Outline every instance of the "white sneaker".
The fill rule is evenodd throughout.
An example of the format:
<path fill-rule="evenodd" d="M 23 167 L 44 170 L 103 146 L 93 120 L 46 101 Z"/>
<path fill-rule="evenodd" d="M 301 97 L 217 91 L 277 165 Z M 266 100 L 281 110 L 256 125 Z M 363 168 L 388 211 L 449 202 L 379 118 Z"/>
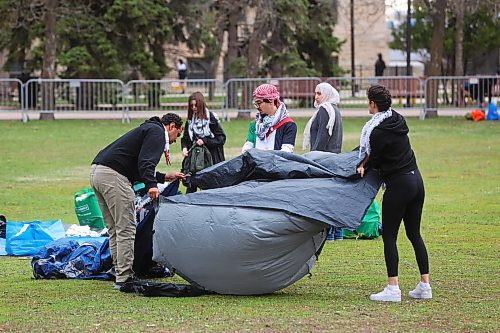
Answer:
<path fill-rule="evenodd" d="M 421 283 L 423 282 L 419 282 L 414 290 L 413 290 L 409 292 L 409 296 L 416 299 L 431 299 L 432 297 L 432 290 L 429 284 L 428 283 L 426 287 Z"/>
<path fill-rule="evenodd" d="M 370 296 L 370 300 L 375 301 L 383 301 L 396 302 L 400 302 L 401 300 L 401 290 L 396 286 L 394 287 L 390 286 L 386 286 L 382 292 L 375 294 L 371 294 Z"/>

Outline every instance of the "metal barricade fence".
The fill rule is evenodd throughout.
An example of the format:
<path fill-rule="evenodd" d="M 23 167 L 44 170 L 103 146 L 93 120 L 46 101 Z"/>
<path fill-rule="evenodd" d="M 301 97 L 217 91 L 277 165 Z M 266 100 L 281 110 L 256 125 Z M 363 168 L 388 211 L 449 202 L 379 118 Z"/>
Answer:
<path fill-rule="evenodd" d="M 22 90 L 23 84 L 19 79 L 0 79 L 0 112 L 23 112 L 23 97 Z"/>
<path fill-rule="evenodd" d="M 295 113 L 303 109 L 309 109 L 313 107 L 314 101 L 314 90 L 317 84 L 322 82 L 320 78 L 316 77 L 286 77 L 282 78 L 239 78 L 229 79 L 224 85 L 225 99 L 224 106 L 224 119 L 229 120 L 229 112 L 235 112 L 238 116 L 243 115 L 247 116 L 254 111 L 252 94 L 255 88 L 261 84 L 268 83 L 277 86 L 280 95 L 289 109 L 293 109 Z"/>
<path fill-rule="evenodd" d="M 122 120 L 130 120 L 129 112 L 136 112 L 142 116 L 142 111 L 163 112 L 177 112 L 183 117 L 187 111 L 188 96 L 198 90 L 204 95 L 209 109 L 219 113 L 222 119 L 229 120 L 229 112 L 233 116 L 248 115 L 255 111 L 252 102 L 252 92 L 260 84 L 269 83 L 277 86 L 282 98 L 295 116 L 308 116 L 314 108 L 314 89 L 320 82 L 329 82 L 339 91 L 341 99 L 340 105 L 342 112 L 360 111 L 358 115 L 364 115 L 366 110 L 366 91 L 369 86 L 378 83 L 387 87 L 391 91 L 394 109 L 403 109 L 423 118 L 432 111 L 439 112 L 443 115 L 462 115 L 466 112 L 478 108 L 485 109 L 490 101 L 500 102 L 500 76 L 431 77 L 424 79 L 406 76 L 380 77 L 330 77 L 323 80 L 317 77 L 251 78 L 233 78 L 224 83 L 216 80 L 133 80 L 124 84 L 121 80 L 65 79 L 32 79 L 23 84 L 19 79 L 0 79 L 0 112 L 21 112 L 23 120 L 27 120 L 28 112 L 48 113 L 71 112 L 122 112 Z"/>
<path fill-rule="evenodd" d="M 422 110 L 424 98 L 424 84 L 422 80 L 416 77 L 408 76 L 386 76 L 382 77 L 330 77 L 325 80 L 337 89 L 340 95 L 340 109 L 344 112 L 349 112 L 354 109 L 366 111 L 367 115 L 367 89 L 374 84 L 384 85 L 391 92 L 392 98 L 392 107 L 396 109 L 404 108 L 414 110 L 416 115 L 422 116 Z"/>
<path fill-rule="evenodd" d="M 201 92 L 205 98 L 206 105 L 210 111 L 219 112 L 223 109 L 224 103 L 224 96 L 221 82 L 214 79 L 204 79 L 200 80 L 134 80 L 130 81 L 125 85 L 126 95 L 127 112 L 144 111 L 151 111 L 164 113 L 173 111 L 180 114 L 181 116 L 187 114 L 188 102 L 188 97 L 195 92 Z"/>
<path fill-rule="evenodd" d="M 424 111 L 426 114 L 430 112 L 439 112 L 444 115 L 458 109 L 469 111 L 476 109 L 486 109 L 488 103 L 492 101 L 496 102 L 500 100 L 500 76 L 489 76 L 459 76 L 449 77 L 445 76 L 439 77 L 430 77 L 425 80 L 425 104 Z"/>
<path fill-rule="evenodd" d="M 124 94 L 124 85 L 121 80 L 113 79 L 30 79 L 24 86 L 24 106 L 26 111 L 36 111 L 40 113 L 83 112 L 121 112 L 123 117 L 125 109 Z"/>

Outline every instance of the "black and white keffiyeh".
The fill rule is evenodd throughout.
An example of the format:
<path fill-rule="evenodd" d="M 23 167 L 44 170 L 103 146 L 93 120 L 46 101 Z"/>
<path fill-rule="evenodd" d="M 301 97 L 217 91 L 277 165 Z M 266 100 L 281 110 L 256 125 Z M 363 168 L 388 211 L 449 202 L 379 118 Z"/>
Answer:
<path fill-rule="evenodd" d="M 192 118 L 188 126 L 188 131 L 190 138 L 192 141 L 196 138 L 203 138 L 208 137 L 213 138 L 214 136 L 209 127 L 210 121 L 210 114 L 208 109 L 205 109 L 206 117 L 208 119 L 199 119 L 194 112 Z"/>
<path fill-rule="evenodd" d="M 363 127 L 360 139 L 360 144 L 359 157 L 362 158 L 365 153 L 370 156 L 371 151 L 370 140 L 370 136 L 373 129 L 382 123 L 386 119 L 392 116 L 392 110 L 390 107 L 387 111 L 379 112 L 375 113 L 369 121 Z"/>
<path fill-rule="evenodd" d="M 256 115 L 256 128 L 255 132 L 257 137 L 261 140 L 265 140 L 266 134 L 270 128 L 289 116 L 289 113 L 284 103 L 282 102 L 273 116 L 266 115 L 263 118 L 259 111 Z"/>

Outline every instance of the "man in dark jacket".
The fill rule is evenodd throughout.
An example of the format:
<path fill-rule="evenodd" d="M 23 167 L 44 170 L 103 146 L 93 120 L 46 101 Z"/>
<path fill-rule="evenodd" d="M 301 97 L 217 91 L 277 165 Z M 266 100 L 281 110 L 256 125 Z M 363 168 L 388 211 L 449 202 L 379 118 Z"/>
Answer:
<path fill-rule="evenodd" d="M 386 67 L 386 65 L 383 59 L 382 58 L 382 54 L 380 53 L 378 53 L 378 58 L 375 64 L 375 76 L 383 76 L 384 71 Z"/>
<path fill-rule="evenodd" d="M 177 114 L 169 113 L 160 118 L 155 116 L 122 136 L 99 152 L 93 160 L 90 175 L 90 181 L 100 207 L 109 235 L 110 250 L 116 274 L 116 281 L 114 288 L 119 289 L 124 283 L 135 279 L 132 267 L 134 259 L 135 220 L 134 193 L 131 185 L 136 181 L 143 182 L 150 198 L 157 199 L 159 195 L 157 182 L 173 181 L 179 178 L 185 178 L 182 173 L 176 172 L 165 174 L 158 172 L 154 173 L 163 153 L 169 165 L 169 145 L 175 142 L 182 131 L 182 120 Z"/>

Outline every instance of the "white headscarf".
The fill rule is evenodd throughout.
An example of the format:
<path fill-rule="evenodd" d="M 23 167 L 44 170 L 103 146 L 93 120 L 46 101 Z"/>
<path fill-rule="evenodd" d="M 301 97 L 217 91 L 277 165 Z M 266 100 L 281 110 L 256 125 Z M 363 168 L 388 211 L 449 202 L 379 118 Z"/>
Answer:
<path fill-rule="evenodd" d="M 329 116 L 329 120 L 326 126 L 328 130 L 330 136 L 332 135 L 335 122 L 335 111 L 332 104 L 337 105 L 340 103 L 340 96 L 337 90 L 333 86 L 326 82 L 322 82 L 316 86 L 315 92 L 317 91 L 321 92 L 322 97 L 319 104 L 315 100 L 314 105 L 317 109 L 316 111 L 306 125 L 304 132 L 303 139 L 303 150 L 305 150 L 311 143 L 310 133 L 312 124 L 318 113 L 321 107 L 325 108 Z"/>

